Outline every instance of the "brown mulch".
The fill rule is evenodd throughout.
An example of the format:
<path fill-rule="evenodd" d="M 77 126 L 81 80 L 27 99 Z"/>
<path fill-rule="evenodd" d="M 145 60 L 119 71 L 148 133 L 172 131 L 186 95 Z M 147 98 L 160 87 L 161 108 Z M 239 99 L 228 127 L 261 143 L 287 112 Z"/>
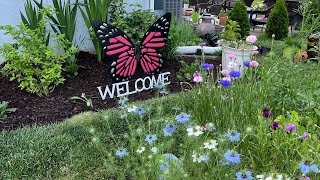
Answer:
<path fill-rule="evenodd" d="M 108 99 L 103 101 L 100 97 L 97 87 L 100 86 L 111 85 L 112 82 L 107 73 L 107 68 L 110 64 L 110 62 L 104 63 L 98 63 L 95 57 L 87 53 L 80 53 L 78 57 L 78 64 L 83 68 L 80 68 L 78 76 L 72 77 L 66 77 L 64 84 L 60 85 L 51 93 L 48 96 L 42 97 L 20 90 L 16 81 L 9 81 L 9 78 L 0 75 L 0 101 L 9 101 L 9 107 L 17 108 L 16 112 L 8 115 L 6 119 L 0 121 L 0 130 L 11 130 L 35 124 L 40 125 L 58 122 L 70 117 L 81 112 L 93 110 L 100 110 L 118 106 L 116 99 Z M 179 62 L 172 60 L 168 60 L 164 62 L 164 66 L 162 72 L 172 72 L 168 79 L 172 82 L 167 88 L 171 94 L 181 90 L 180 83 L 176 76 L 180 68 Z M 130 101 L 137 101 L 149 99 L 155 96 L 155 90 L 149 90 L 134 94 L 129 96 Z M 82 92 L 85 93 L 87 98 L 92 98 L 94 109 L 88 107 L 82 102 L 70 100 L 69 98 L 73 96 L 80 96 Z M 138 71 L 133 79 L 145 76 L 141 71 Z M 189 62 L 195 59 L 191 57 L 187 58 Z M 215 65 L 218 61 L 214 60 Z"/>

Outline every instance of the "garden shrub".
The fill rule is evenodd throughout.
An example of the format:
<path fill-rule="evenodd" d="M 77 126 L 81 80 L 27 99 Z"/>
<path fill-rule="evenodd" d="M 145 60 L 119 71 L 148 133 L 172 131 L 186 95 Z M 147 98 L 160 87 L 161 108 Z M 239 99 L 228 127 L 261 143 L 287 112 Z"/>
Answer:
<path fill-rule="evenodd" d="M 63 83 L 64 79 L 62 76 L 62 67 L 64 60 L 68 58 L 78 50 L 74 46 L 68 49 L 63 53 L 59 54 L 55 53 L 53 48 L 46 45 L 46 36 L 44 36 L 42 31 L 45 27 L 47 22 L 45 18 L 39 22 L 39 28 L 32 30 L 30 29 L 22 23 L 16 28 L 10 25 L 4 26 L 0 26 L 0 30 L 5 30 L 7 34 L 11 35 L 15 42 L 15 44 L 4 43 L 0 48 L 0 53 L 5 60 L 5 64 L 1 71 L 2 75 L 9 76 L 11 81 L 17 80 L 20 88 L 32 93 L 34 93 L 40 96 L 45 95 L 54 90 L 55 86 Z M 64 37 L 64 35 L 58 35 L 57 40 L 62 47 L 66 47 L 68 42 Z"/>
<path fill-rule="evenodd" d="M 289 21 L 287 9 L 285 4 L 284 0 L 277 0 L 275 7 L 272 10 L 268 18 L 268 19 L 265 32 L 266 32 L 267 36 L 271 38 L 273 33 L 274 35 L 275 33 L 275 39 L 278 40 L 287 37 L 288 33 Z"/>
<path fill-rule="evenodd" d="M 247 10 L 245 4 L 240 0 L 238 0 L 235 4 L 233 9 L 231 11 L 228 17 L 228 20 L 232 20 L 237 22 L 240 26 L 241 31 L 240 32 L 242 38 L 249 35 L 250 33 L 250 23 L 248 17 Z"/>

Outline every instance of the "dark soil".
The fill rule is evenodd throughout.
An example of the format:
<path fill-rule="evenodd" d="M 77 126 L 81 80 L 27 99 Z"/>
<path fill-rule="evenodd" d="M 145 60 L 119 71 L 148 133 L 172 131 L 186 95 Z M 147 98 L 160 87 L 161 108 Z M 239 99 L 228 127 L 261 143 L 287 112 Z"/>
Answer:
<path fill-rule="evenodd" d="M 95 56 L 85 53 L 80 53 L 78 57 L 79 62 L 77 63 L 82 67 L 79 71 L 79 75 L 74 77 L 66 77 L 64 84 L 60 85 L 51 93 L 47 97 L 42 97 L 20 90 L 16 81 L 9 81 L 9 78 L 0 75 L 0 101 L 9 101 L 9 107 L 17 108 L 16 112 L 8 115 L 8 117 L 4 120 L 0 121 L 0 130 L 10 130 L 35 124 L 40 125 L 58 122 L 70 117 L 81 112 L 93 110 L 94 111 L 110 108 L 118 106 L 116 99 L 108 99 L 104 101 L 100 98 L 99 92 L 97 88 L 99 86 L 111 85 L 112 83 L 107 71 L 108 67 L 111 63 L 98 63 Z M 168 79 L 172 82 L 167 88 L 171 94 L 181 90 L 180 83 L 176 75 L 180 67 L 179 62 L 172 60 L 166 60 L 162 72 L 172 72 Z M 149 99 L 154 97 L 156 92 L 155 90 L 149 90 L 134 94 L 129 96 L 130 101 L 137 101 Z M 94 109 L 88 107 L 82 102 L 70 100 L 69 98 L 73 96 L 79 96 L 84 92 L 87 98 L 92 98 Z M 141 71 L 138 71 L 133 79 L 145 76 Z M 187 58 L 189 62 L 195 59 L 191 57 Z M 217 64 L 217 60 L 213 63 Z"/>

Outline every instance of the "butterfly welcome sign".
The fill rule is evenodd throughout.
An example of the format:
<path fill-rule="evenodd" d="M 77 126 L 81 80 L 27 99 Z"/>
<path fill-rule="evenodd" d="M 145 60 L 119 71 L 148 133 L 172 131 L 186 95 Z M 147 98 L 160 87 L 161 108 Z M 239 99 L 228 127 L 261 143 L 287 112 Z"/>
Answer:
<path fill-rule="evenodd" d="M 107 59 L 112 61 L 111 65 L 108 70 L 111 77 L 115 83 L 110 86 L 108 85 L 98 87 L 100 95 L 103 100 L 110 98 L 125 96 L 153 88 L 155 84 L 159 84 L 166 85 L 170 84 L 169 78 L 170 72 L 161 73 L 159 74 L 163 66 L 163 57 L 160 50 L 166 45 L 169 33 L 171 20 L 171 13 L 167 13 L 157 20 L 147 31 L 141 41 L 135 44 L 132 41 L 124 32 L 109 24 L 99 21 L 93 21 L 92 26 L 107 58 Z M 141 68 L 144 73 L 151 76 L 136 79 L 134 83 L 134 89 L 130 89 L 129 83 L 129 79 L 134 75 L 138 68 Z"/>

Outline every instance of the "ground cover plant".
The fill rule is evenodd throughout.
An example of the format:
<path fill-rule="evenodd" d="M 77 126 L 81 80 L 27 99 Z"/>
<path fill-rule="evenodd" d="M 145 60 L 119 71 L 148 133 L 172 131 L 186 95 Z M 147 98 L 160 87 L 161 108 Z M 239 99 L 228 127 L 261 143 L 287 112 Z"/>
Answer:
<path fill-rule="evenodd" d="M 153 179 L 157 178 L 166 179 L 184 178 L 189 179 L 207 178 L 212 179 L 275 179 L 318 178 L 320 161 L 319 128 L 319 116 L 314 109 L 320 106 L 316 95 L 320 85 L 316 81 L 319 70 L 319 65 L 315 63 L 293 63 L 289 60 L 283 59 L 281 49 L 285 46 L 281 41 L 274 41 L 275 52 L 266 57 L 254 57 L 252 61 L 244 64 L 247 68 L 241 79 L 230 69 L 227 76 L 225 71 L 219 72 L 218 81 L 212 81 L 213 67 L 209 64 L 202 64 L 193 76 L 197 86 L 191 91 L 157 98 L 140 103 L 131 103 L 125 98 L 119 100 L 119 108 L 98 112 L 89 112 L 78 115 L 60 124 L 22 129 L 9 132 L 2 132 L 1 155 L 1 176 L 7 178 L 27 177 L 32 178 L 64 178 L 71 179 L 86 178 Z M 158 85 L 159 93 L 164 86 Z M 306 98 L 298 94 L 307 94 Z"/>

